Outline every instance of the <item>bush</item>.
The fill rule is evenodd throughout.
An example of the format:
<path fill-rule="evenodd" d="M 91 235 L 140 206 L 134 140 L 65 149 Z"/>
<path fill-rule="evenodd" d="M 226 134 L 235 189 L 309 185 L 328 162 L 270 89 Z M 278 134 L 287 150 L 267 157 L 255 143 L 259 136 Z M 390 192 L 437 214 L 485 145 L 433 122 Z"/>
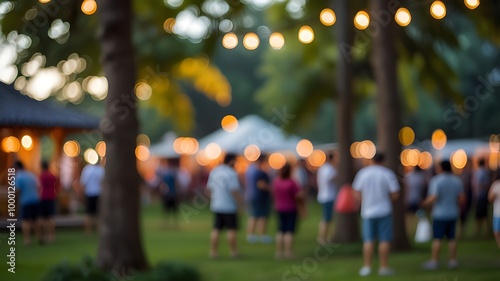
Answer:
<path fill-rule="evenodd" d="M 150 271 L 139 277 L 137 281 L 201 281 L 201 277 L 197 269 L 192 266 L 183 263 L 177 262 L 161 262 Z"/>
<path fill-rule="evenodd" d="M 52 267 L 42 281 L 201 281 L 201 276 L 195 267 L 179 262 L 161 262 L 149 271 L 135 274 L 128 276 L 121 277 L 111 273 L 100 270 L 97 265 L 94 259 L 85 256 L 80 263 L 75 264 L 71 264 L 67 261 L 64 261 Z"/>
<path fill-rule="evenodd" d="M 89 257 L 84 257 L 80 263 L 75 264 L 71 264 L 66 260 L 58 264 L 51 268 L 46 276 L 41 281 L 108 281 L 112 280 L 113 276 L 109 273 L 104 272 L 98 269 L 94 260 Z"/>

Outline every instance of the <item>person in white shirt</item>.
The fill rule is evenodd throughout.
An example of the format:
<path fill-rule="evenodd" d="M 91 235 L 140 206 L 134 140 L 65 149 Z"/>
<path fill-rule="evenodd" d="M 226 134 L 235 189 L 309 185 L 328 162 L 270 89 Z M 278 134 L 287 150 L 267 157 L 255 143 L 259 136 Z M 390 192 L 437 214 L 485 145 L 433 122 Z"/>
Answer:
<path fill-rule="evenodd" d="M 380 260 L 379 275 L 391 275 L 395 272 L 388 266 L 388 260 L 393 233 L 392 210 L 392 202 L 398 199 L 400 187 L 397 178 L 393 171 L 383 166 L 384 155 L 378 152 L 372 160 L 372 165 L 362 168 L 357 174 L 352 185 L 358 200 L 361 200 L 361 216 L 363 220 L 363 241 L 364 239 L 363 251 L 364 265 L 360 270 L 358 275 L 365 276 L 371 274 L 371 266 L 374 249 L 374 241 L 378 238 L 379 244 L 378 248 Z"/>
<path fill-rule="evenodd" d="M 237 174 L 234 168 L 234 163 L 237 156 L 227 153 L 222 164 L 216 167 L 210 173 L 207 184 L 207 191 L 210 195 L 211 201 L 209 206 L 215 217 L 213 229 L 211 233 L 210 257 L 217 257 L 218 253 L 218 244 L 220 233 L 223 229 L 228 229 L 227 237 L 229 244 L 231 257 L 238 257 L 236 234 L 238 226 L 237 214 L 239 208 L 242 204 L 241 188 Z"/>
<path fill-rule="evenodd" d="M 493 230 L 496 241 L 499 248 L 500 248 L 500 179 L 497 179 L 492 185 L 489 192 L 489 198 L 490 202 L 492 202 L 494 206 L 493 215 Z"/>
<path fill-rule="evenodd" d="M 98 203 L 101 190 L 102 183 L 104 179 L 105 172 L 104 167 L 105 161 L 103 158 L 101 161 L 101 165 L 95 164 L 89 164 L 84 167 L 82 171 L 80 179 L 80 183 L 84 189 L 84 193 L 86 201 L 86 210 L 85 227 L 85 231 L 87 234 L 91 233 L 93 228 L 96 223 L 96 218 L 98 214 Z"/>
<path fill-rule="evenodd" d="M 319 224 L 318 238 L 318 242 L 322 244 L 327 243 L 328 239 L 329 228 L 332 220 L 333 214 L 333 205 L 336 195 L 336 190 L 335 179 L 337 175 L 337 172 L 333 164 L 334 158 L 333 154 L 331 151 L 327 156 L 327 162 L 320 167 L 317 172 L 317 183 L 318 189 L 317 200 L 322 206 L 322 218 Z"/>

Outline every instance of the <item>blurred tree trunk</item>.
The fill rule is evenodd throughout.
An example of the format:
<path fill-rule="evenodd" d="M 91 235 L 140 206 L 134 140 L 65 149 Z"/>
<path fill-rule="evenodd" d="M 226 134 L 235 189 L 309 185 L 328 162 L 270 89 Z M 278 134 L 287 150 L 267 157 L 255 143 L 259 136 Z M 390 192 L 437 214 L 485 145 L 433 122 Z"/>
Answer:
<path fill-rule="evenodd" d="M 397 250 L 403 250 L 411 248 L 407 235 L 405 222 L 404 199 L 402 180 L 400 169 L 400 159 L 401 145 L 398 138 L 399 130 L 401 126 L 400 100 L 397 87 L 397 75 L 396 70 L 397 56 L 394 33 L 395 23 L 391 17 L 388 24 L 376 22 L 370 23 L 379 25 L 378 32 L 373 32 L 372 66 L 377 86 L 376 100 L 377 104 L 377 133 L 379 150 L 385 153 L 386 159 L 386 166 L 395 172 L 398 177 L 401 188 L 401 195 L 398 201 L 393 204 L 394 210 L 393 214 L 394 218 L 394 240 L 393 247 Z M 370 0 L 371 9 L 371 13 L 380 15 L 388 12 L 388 9 L 390 0 Z"/>
<path fill-rule="evenodd" d="M 98 2 L 98 11 L 100 19 L 101 62 L 109 84 L 104 117 L 101 121 L 101 127 L 107 147 L 107 156 L 105 178 L 100 201 L 99 241 L 98 252 L 98 263 L 101 268 L 122 276 L 127 274 L 132 270 L 142 270 L 148 267 L 142 246 L 139 217 L 140 199 L 140 179 L 136 166 L 135 148 L 138 131 L 138 122 L 136 114 L 136 101 L 134 91 L 134 86 L 136 78 L 135 60 L 131 37 L 132 6 L 130 0 L 103 0 Z"/>
<path fill-rule="evenodd" d="M 352 47 L 354 39 L 352 20 L 354 16 L 353 10 L 350 6 L 349 0 L 333 0 L 330 1 L 335 9 L 337 17 L 336 23 L 339 58 L 337 65 L 337 90 L 338 96 L 337 101 L 338 143 L 339 159 L 337 183 L 339 187 L 352 182 L 354 174 L 353 160 L 350 151 L 350 146 L 352 142 L 352 79 L 352 55 L 350 51 Z M 336 214 L 336 227 L 333 237 L 333 241 L 337 243 L 342 243 L 355 242 L 359 241 L 358 211 L 353 213 L 340 213 Z"/>

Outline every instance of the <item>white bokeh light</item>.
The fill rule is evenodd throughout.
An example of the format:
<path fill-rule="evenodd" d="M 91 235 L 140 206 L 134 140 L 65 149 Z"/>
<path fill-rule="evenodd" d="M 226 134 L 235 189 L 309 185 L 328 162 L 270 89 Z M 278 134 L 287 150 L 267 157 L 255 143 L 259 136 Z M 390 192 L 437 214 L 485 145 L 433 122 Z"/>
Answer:
<path fill-rule="evenodd" d="M 202 10 L 206 13 L 213 17 L 217 18 L 221 17 L 227 13 L 230 9 L 229 5 L 226 1 L 222 0 L 206 0 L 203 4 L 202 6 Z"/>
<path fill-rule="evenodd" d="M 65 77 L 60 73 L 56 67 L 50 67 L 48 68 L 40 69 L 32 78 L 28 80 L 26 90 L 29 95 L 35 99 L 39 100 L 43 100 L 49 97 L 53 93 L 57 91 L 63 87 L 65 82 Z"/>
<path fill-rule="evenodd" d="M 177 8 L 183 4 L 183 0 L 164 0 L 164 4 L 168 7 L 175 8 Z"/>
<path fill-rule="evenodd" d="M 208 27 L 210 26 L 210 20 L 204 16 L 200 17 L 196 16 L 192 10 L 184 10 L 177 15 L 176 19 L 176 23 L 173 29 L 174 33 L 182 37 L 188 38 L 192 41 L 197 42 L 201 41 L 206 35 L 208 31 Z"/>

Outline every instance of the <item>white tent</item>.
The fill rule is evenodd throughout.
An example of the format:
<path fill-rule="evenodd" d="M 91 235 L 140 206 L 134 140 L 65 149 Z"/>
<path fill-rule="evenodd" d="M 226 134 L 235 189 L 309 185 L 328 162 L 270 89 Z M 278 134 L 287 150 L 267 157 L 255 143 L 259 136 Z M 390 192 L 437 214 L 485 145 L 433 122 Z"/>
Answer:
<path fill-rule="evenodd" d="M 456 151 L 460 149 L 464 150 L 468 157 L 472 157 L 476 155 L 479 155 L 490 152 L 489 144 L 488 142 L 482 141 L 475 139 L 458 139 L 456 140 L 449 140 L 444 148 L 440 150 L 433 150 L 434 155 L 439 158 L 448 158 Z"/>
<path fill-rule="evenodd" d="M 300 141 L 300 137 L 293 135 L 288 135 L 280 128 L 256 115 L 248 115 L 238 121 L 238 125 L 236 130 L 232 132 L 228 132 L 222 129 L 220 129 L 206 136 L 199 141 L 200 145 L 200 148 L 204 148 L 210 143 L 216 143 L 225 151 L 235 153 L 242 154 L 247 146 L 252 144 L 258 146 L 261 151 L 268 153 L 276 151 L 295 151 L 297 143 Z"/>
<path fill-rule="evenodd" d="M 150 150 L 150 154 L 157 157 L 164 158 L 178 158 L 181 156 L 174 150 L 173 145 L 174 141 L 176 140 L 177 136 L 174 132 L 167 132 L 162 138 L 161 142 L 151 145 Z"/>

